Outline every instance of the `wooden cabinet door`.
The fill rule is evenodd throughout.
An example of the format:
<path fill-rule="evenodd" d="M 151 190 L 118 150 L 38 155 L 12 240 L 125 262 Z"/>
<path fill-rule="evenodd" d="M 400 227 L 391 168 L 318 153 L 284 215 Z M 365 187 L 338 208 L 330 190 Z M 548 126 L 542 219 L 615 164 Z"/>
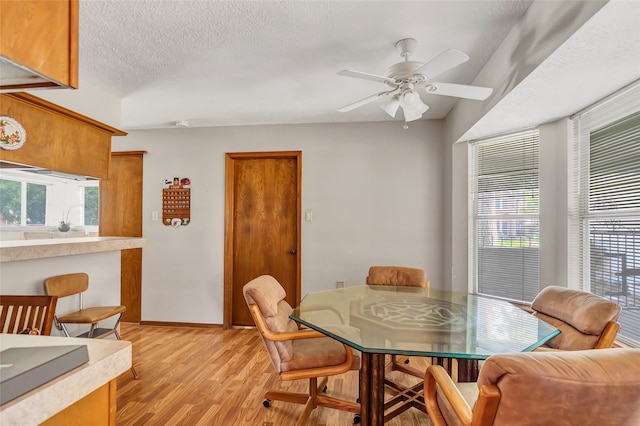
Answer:
<path fill-rule="evenodd" d="M 133 152 L 113 152 L 111 158 L 111 171 L 109 179 L 100 182 L 100 236 L 109 236 L 142 237 L 142 203 L 143 151 Z M 142 249 L 130 249 L 121 251 L 121 304 L 127 308 L 122 320 L 129 322 L 141 322 L 141 316 Z"/>
<path fill-rule="evenodd" d="M 20 88 L 24 90 L 43 87 L 78 88 L 79 0 L 62 0 L 54 1 L 32 0 L 9 1 L 3 0 L 0 3 L 0 54 L 12 64 L 18 64 L 6 70 L 19 69 L 21 77 L 27 71 L 31 71 L 27 77 L 9 78 L 6 82 L 0 75 L 0 88 L 16 90 Z"/>

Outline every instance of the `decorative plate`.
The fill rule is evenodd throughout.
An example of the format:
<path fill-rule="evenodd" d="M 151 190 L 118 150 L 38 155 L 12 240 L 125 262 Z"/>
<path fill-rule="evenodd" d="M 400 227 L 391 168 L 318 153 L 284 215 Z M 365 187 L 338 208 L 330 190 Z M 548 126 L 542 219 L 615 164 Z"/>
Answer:
<path fill-rule="evenodd" d="M 13 118 L 8 116 L 0 116 L 0 148 L 7 150 L 16 150 L 21 148 L 26 143 L 27 135 L 25 130 L 19 122 Z"/>

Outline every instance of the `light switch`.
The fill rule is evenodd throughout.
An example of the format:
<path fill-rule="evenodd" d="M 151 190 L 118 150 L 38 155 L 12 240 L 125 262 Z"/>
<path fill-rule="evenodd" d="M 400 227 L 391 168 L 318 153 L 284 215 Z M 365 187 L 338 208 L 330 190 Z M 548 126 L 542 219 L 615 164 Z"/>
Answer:
<path fill-rule="evenodd" d="M 152 211 L 152 221 L 158 221 L 159 219 L 159 212 L 157 211 Z"/>
<path fill-rule="evenodd" d="M 309 221 L 309 222 L 313 220 L 313 217 L 312 210 L 306 210 L 305 213 L 305 221 Z"/>

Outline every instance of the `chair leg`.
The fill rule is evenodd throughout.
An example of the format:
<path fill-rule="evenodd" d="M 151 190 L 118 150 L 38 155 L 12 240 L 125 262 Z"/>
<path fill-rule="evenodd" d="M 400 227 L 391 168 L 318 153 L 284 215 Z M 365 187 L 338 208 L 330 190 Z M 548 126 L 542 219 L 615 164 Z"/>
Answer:
<path fill-rule="evenodd" d="M 64 323 L 59 323 L 57 319 L 57 316 L 54 316 L 54 324 L 56 328 L 57 329 L 63 332 L 63 334 L 67 337 L 71 337 Z"/>
<path fill-rule="evenodd" d="M 304 407 L 296 422 L 296 426 L 304 426 L 313 410 L 318 406 L 318 398 L 331 399 L 323 396 L 319 397 L 317 393 L 321 393 L 326 386 L 328 378 L 323 376 L 319 381 L 317 378 L 309 378 L 309 388 L 307 394 L 299 393 L 294 393 L 283 391 L 268 390 L 264 396 L 266 403 L 262 403 L 269 408 L 271 400 L 277 400 L 285 402 L 300 404 L 304 404 Z M 331 406 L 335 408 L 340 408 L 342 404 L 332 404 Z"/>
<path fill-rule="evenodd" d="M 138 377 L 137 373 L 135 369 L 132 364 L 130 370 L 132 374 L 134 379 L 137 379 Z M 121 338 L 117 330 L 114 329 L 114 333 L 117 339 L 117 340 L 121 340 Z"/>
<path fill-rule="evenodd" d="M 95 336 L 93 335 L 98 326 L 98 324 L 97 323 L 93 323 L 92 325 L 91 323 L 90 329 L 87 336 L 88 338 L 92 338 Z"/>

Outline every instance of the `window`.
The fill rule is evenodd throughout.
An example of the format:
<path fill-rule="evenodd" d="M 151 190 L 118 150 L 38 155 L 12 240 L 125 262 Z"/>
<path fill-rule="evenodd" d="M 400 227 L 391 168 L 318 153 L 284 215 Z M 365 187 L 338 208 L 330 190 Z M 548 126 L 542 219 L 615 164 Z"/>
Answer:
<path fill-rule="evenodd" d="M 574 254 L 573 276 L 570 284 L 618 303 L 623 308 L 619 320 L 621 326 L 620 339 L 634 345 L 640 345 L 640 106 L 637 102 L 640 92 L 640 85 L 636 84 L 605 100 L 574 118 L 574 142 L 577 195 L 577 218 L 574 222 L 577 237 L 571 250 Z"/>
<path fill-rule="evenodd" d="M 471 165 L 470 194 L 472 198 L 470 257 L 473 261 L 471 271 L 474 292 L 521 301 L 532 301 L 538 291 L 539 211 L 539 181 L 538 177 L 539 149 L 538 130 L 531 130 L 471 143 Z"/>
<path fill-rule="evenodd" d="M 97 227 L 99 223 L 99 180 L 76 180 L 68 178 L 63 178 L 21 170 L 0 170 L 0 227 L 14 228 L 21 227 L 50 226 L 57 226 L 61 219 L 71 223 L 73 228 L 84 227 Z"/>
<path fill-rule="evenodd" d="M 44 225 L 46 221 L 46 202 L 47 190 L 46 185 L 23 182 L 5 179 L 0 179 L 0 225 L 7 226 L 17 226 Z"/>

